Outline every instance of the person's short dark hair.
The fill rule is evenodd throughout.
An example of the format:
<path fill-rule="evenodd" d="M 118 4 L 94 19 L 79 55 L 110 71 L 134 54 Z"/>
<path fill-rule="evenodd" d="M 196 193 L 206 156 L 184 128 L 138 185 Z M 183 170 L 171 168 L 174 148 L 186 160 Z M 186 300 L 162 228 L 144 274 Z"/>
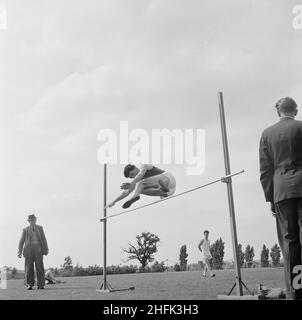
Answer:
<path fill-rule="evenodd" d="M 36 216 L 33 214 L 29 215 L 28 216 L 28 221 L 35 220 L 36 220 Z"/>
<path fill-rule="evenodd" d="M 127 179 L 129 177 L 129 173 L 136 167 L 133 165 L 129 164 L 125 166 L 124 171 L 124 175 Z"/>
<path fill-rule="evenodd" d="M 205 233 L 209 234 L 209 232 L 210 231 L 206 230 L 202 233 L 206 234 Z"/>
<path fill-rule="evenodd" d="M 297 105 L 295 101 L 291 98 L 290 97 L 286 97 L 278 100 L 275 106 L 278 111 L 284 113 L 292 113 L 296 111 L 297 109 Z"/>

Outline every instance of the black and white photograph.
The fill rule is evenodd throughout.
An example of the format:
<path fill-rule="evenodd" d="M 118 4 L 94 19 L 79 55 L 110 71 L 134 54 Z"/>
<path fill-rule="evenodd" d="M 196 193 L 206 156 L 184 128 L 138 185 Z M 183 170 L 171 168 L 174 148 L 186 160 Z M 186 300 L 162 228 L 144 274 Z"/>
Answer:
<path fill-rule="evenodd" d="M 86 300 L 99 302 L 99 317 L 178 316 L 201 316 L 204 312 L 199 303 L 212 300 L 267 300 L 261 304 L 302 299 L 302 0 L 22 0 L 0 0 L 0 300 L 36 302 L 55 300 Z"/>

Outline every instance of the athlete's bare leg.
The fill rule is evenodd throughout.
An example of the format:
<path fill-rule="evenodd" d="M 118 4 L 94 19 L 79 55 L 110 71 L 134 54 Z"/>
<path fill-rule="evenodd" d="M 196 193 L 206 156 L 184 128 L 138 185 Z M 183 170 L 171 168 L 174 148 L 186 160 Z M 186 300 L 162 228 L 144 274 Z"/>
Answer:
<path fill-rule="evenodd" d="M 206 259 L 205 262 L 205 266 L 204 270 L 203 275 L 206 276 L 206 272 L 208 271 L 210 272 L 210 276 L 213 277 L 216 275 L 214 274 L 213 274 L 211 266 L 209 259 Z"/>
<path fill-rule="evenodd" d="M 158 186 L 157 185 L 154 189 L 154 185 L 150 186 L 151 185 L 145 186 L 143 182 L 139 182 L 136 187 L 134 194 L 128 201 L 124 203 L 123 208 L 127 208 L 131 206 L 132 204 L 140 199 L 140 195 L 142 194 L 150 196 L 168 197 L 167 192 L 170 190 L 164 190 Z"/>
<path fill-rule="evenodd" d="M 150 196 L 154 196 L 167 197 L 167 192 L 163 191 L 162 189 L 156 188 L 147 188 L 142 191 L 142 194 Z"/>

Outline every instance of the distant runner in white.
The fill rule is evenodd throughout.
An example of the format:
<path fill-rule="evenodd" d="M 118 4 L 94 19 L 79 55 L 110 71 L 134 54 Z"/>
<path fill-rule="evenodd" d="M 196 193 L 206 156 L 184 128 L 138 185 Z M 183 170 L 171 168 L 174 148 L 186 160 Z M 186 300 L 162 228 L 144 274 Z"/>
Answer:
<path fill-rule="evenodd" d="M 215 274 L 212 273 L 212 270 L 210 265 L 210 261 L 212 258 L 212 256 L 210 250 L 210 240 L 208 239 L 209 233 L 208 229 L 207 231 L 206 229 L 204 232 L 204 239 L 202 239 L 198 246 L 198 247 L 200 251 L 203 255 L 203 261 L 205 265 L 203 272 L 203 276 L 206 277 L 206 272 L 209 271 L 211 277 L 215 277 Z"/>
<path fill-rule="evenodd" d="M 129 183 L 124 183 L 119 187 L 124 190 L 120 196 L 119 196 L 105 207 L 111 207 L 134 191 L 133 195 L 128 201 L 124 203 L 122 207 L 125 209 L 130 207 L 133 203 L 139 200 L 141 194 L 151 196 L 157 196 L 161 198 L 165 198 L 174 194 L 176 189 L 176 181 L 172 173 L 163 170 L 156 167 L 151 164 L 142 164 L 139 168 L 131 164 L 127 164 L 124 169 L 124 176 L 127 178 L 134 179 Z"/>

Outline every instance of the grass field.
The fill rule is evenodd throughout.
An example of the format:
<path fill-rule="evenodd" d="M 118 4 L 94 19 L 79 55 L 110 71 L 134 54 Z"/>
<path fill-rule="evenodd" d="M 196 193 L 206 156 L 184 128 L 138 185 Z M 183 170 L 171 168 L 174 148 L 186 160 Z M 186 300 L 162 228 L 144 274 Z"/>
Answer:
<path fill-rule="evenodd" d="M 100 286 L 101 276 L 63 278 L 67 282 L 63 284 L 47 285 L 44 290 L 39 290 L 27 291 L 22 280 L 9 280 L 7 290 L 0 290 L 0 299 L 12 299 L 21 300 L 25 299 L 40 300 L 72 300 L 77 299 L 84 300 L 88 299 L 97 300 L 104 300 L 108 299 L 113 300 L 132 300 L 149 299 L 156 300 L 160 299 L 165 300 L 179 299 L 180 300 L 199 300 L 216 299 L 218 294 L 227 294 L 235 282 L 234 270 L 221 270 L 216 272 L 216 278 L 202 277 L 201 271 L 183 272 L 155 273 L 120 275 L 114 275 L 108 276 L 108 280 L 114 288 L 120 288 L 134 286 L 136 290 L 130 291 L 107 293 L 100 293 L 95 290 Z M 260 268 L 258 269 L 242 269 L 242 278 L 250 290 L 254 290 L 257 284 L 261 283 L 269 287 L 283 287 L 283 268 Z"/>

